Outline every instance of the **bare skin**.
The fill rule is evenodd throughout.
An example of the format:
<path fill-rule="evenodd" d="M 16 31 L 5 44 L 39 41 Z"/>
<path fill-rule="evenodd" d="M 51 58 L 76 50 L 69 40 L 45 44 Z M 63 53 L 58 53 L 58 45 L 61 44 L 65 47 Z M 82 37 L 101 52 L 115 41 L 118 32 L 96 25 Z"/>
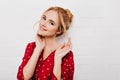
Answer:
<path fill-rule="evenodd" d="M 55 50 L 56 50 L 54 58 L 54 63 L 53 72 L 55 76 L 56 76 L 58 80 L 61 80 L 61 67 L 62 59 L 71 49 L 71 42 L 70 38 L 69 38 L 67 43 L 61 44 L 58 43 L 56 39 L 56 34 L 60 33 L 58 31 L 58 29 L 59 21 L 57 12 L 53 11 L 49 11 L 45 13 L 44 13 L 40 21 L 40 26 L 37 33 L 35 41 L 36 42 L 36 46 L 32 55 L 28 62 L 23 69 L 23 73 L 24 77 L 25 80 L 28 80 L 33 76 L 37 62 L 42 51 L 44 48 L 43 59 L 46 59 L 50 53 L 51 52 Z"/>

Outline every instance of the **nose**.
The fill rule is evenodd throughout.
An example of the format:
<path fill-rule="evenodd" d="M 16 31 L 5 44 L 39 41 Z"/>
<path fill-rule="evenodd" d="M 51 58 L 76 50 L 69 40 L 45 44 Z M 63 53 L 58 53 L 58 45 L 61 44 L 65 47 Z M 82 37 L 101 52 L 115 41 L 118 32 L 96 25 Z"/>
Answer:
<path fill-rule="evenodd" d="M 47 21 L 42 21 L 41 24 L 42 26 L 46 27 Z"/>

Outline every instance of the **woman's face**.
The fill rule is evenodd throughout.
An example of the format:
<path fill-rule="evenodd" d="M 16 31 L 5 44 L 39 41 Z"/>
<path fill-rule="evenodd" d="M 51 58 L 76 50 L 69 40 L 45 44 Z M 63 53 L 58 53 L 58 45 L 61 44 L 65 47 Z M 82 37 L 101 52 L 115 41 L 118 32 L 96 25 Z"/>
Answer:
<path fill-rule="evenodd" d="M 41 17 L 39 25 L 38 32 L 37 31 L 38 34 L 43 36 L 46 37 L 55 37 L 57 33 L 58 29 L 59 22 L 58 13 L 55 11 L 51 10 L 49 11 L 48 11 L 44 13 L 43 14 Z"/>

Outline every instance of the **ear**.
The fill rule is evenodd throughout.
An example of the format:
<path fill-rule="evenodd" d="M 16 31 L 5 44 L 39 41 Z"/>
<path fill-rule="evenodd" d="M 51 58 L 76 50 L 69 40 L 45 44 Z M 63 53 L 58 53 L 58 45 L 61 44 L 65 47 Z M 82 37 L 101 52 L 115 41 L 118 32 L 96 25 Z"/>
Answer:
<path fill-rule="evenodd" d="M 57 31 L 56 34 L 60 34 L 61 32 L 62 31 Z"/>
<path fill-rule="evenodd" d="M 61 32 L 61 27 L 59 26 L 57 31 L 56 34 L 61 34 L 62 30 Z"/>

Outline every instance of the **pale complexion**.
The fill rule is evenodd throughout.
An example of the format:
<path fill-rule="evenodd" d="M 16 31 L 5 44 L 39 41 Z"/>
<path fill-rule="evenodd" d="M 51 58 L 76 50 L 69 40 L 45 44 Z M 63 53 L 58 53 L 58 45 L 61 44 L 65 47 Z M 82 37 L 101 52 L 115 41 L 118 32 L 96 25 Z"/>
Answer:
<path fill-rule="evenodd" d="M 56 11 L 51 10 L 49 11 L 48 11 L 44 13 L 43 14 L 40 20 L 40 22 L 36 37 L 36 46 L 34 50 L 33 54 L 30 59 L 26 65 L 23 70 L 24 79 L 27 80 L 29 80 L 32 76 L 34 73 L 35 68 L 40 55 L 42 50 L 44 49 L 43 58 L 44 59 L 45 59 L 51 54 L 49 53 L 53 51 L 56 50 L 54 58 L 54 63 L 53 72 L 55 76 L 56 76 L 58 80 L 61 80 L 61 67 L 62 59 L 71 49 L 71 42 L 69 37 L 68 42 L 60 45 L 57 41 L 56 38 L 56 34 L 57 34 L 61 33 L 58 31 L 59 21 L 58 15 Z M 52 45 L 54 46 L 51 46 Z"/>

